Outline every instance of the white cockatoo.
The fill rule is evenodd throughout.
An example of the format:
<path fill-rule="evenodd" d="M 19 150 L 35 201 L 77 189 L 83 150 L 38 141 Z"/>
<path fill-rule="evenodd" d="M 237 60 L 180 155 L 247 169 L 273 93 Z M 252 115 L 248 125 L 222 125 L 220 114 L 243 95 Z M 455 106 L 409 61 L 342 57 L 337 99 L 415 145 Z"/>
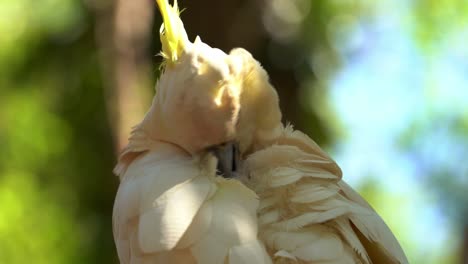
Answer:
<path fill-rule="evenodd" d="M 121 155 L 115 170 L 121 181 L 116 198 L 113 213 L 113 231 L 120 262 L 124 264 L 155 263 L 217 264 L 309 263 L 320 264 L 343 263 L 408 263 L 399 244 L 387 226 L 371 207 L 341 179 L 341 171 L 337 164 L 324 153 L 316 143 L 304 134 L 282 124 L 277 94 L 269 82 L 267 74 L 248 51 L 238 48 L 227 54 L 204 43 L 197 37 L 193 43 L 188 40 L 176 2 L 172 6 L 165 0 L 157 0 L 163 19 L 160 35 L 164 60 L 164 68 L 156 87 L 157 92 L 150 108 L 143 121 L 134 128 L 127 146 Z"/>

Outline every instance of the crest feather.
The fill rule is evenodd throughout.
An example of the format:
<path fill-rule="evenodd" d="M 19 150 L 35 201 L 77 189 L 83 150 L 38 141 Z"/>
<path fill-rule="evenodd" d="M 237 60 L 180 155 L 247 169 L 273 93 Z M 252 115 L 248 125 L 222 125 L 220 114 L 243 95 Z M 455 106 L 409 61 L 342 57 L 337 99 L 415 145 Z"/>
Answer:
<path fill-rule="evenodd" d="M 178 7 L 177 0 L 175 0 L 173 6 L 169 5 L 168 0 L 156 0 L 158 6 L 163 18 L 163 23 L 160 29 L 160 38 L 162 45 L 162 49 L 161 54 L 169 65 L 177 62 L 183 52 L 186 45 L 188 41 L 188 38 L 182 21 L 180 18 L 180 12 Z"/>

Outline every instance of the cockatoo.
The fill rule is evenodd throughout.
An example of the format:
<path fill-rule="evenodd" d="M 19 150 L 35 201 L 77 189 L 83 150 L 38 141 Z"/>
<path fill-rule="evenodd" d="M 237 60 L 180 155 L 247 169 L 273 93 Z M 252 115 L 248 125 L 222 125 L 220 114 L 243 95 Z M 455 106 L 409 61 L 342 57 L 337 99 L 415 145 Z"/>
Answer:
<path fill-rule="evenodd" d="M 269 82 L 267 73 L 248 51 L 238 47 L 227 54 L 202 42 L 199 37 L 190 43 L 180 17 L 176 1 L 172 6 L 165 0 L 157 0 L 163 19 L 160 35 L 164 68 L 156 87 L 157 92 L 143 121 L 135 127 L 115 169 L 120 181 L 113 212 L 113 231 L 120 263 L 126 264 L 155 263 L 223 264 L 309 263 L 320 264 L 343 263 L 408 263 L 400 245 L 384 222 L 368 204 L 342 180 L 340 168 L 314 141 L 302 133 L 282 124 L 277 93 Z"/>

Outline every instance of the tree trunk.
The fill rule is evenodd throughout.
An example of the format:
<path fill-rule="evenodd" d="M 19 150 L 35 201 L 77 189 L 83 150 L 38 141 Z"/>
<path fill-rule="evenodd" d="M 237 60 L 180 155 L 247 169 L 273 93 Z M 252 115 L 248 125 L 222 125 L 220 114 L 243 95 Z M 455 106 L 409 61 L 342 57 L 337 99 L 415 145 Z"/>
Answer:
<path fill-rule="evenodd" d="M 126 144 L 132 127 L 139 123 L 149 105 L 152 96 L 150 93 L 152 68 L 149 47 L 152 30 L 154 5 L 153 1 L 143 0 L 116 0 L 111 6 L 95 8 L 98 13 L 96 17 L 96 39 L 99 49 L 99 55 L 102 67 L 107 100 L 107 107 L 113 133 L 115 148 L 118 154 Z"/>

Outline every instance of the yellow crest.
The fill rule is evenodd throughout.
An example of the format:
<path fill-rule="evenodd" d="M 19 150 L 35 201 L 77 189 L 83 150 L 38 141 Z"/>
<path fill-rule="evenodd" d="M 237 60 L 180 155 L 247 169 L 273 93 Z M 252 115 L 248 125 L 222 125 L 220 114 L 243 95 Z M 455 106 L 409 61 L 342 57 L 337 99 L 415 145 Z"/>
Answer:
<path fill-rule="evenodd" d="M 161 53 L 165 60 L 169 65 L 173 63 L 177 62 L 184 49 L 188 39 L 185 29 L 181 20 L 179 16 L 180 13 L 178 7 L 177 0 L 174 0 L 173 6 L 169 5 L 168 0 L 156 0 L 158 6 L 163 18 L 163 24 L 160 29 L 160 38 L 162 45 L 162 49 Z"/>

